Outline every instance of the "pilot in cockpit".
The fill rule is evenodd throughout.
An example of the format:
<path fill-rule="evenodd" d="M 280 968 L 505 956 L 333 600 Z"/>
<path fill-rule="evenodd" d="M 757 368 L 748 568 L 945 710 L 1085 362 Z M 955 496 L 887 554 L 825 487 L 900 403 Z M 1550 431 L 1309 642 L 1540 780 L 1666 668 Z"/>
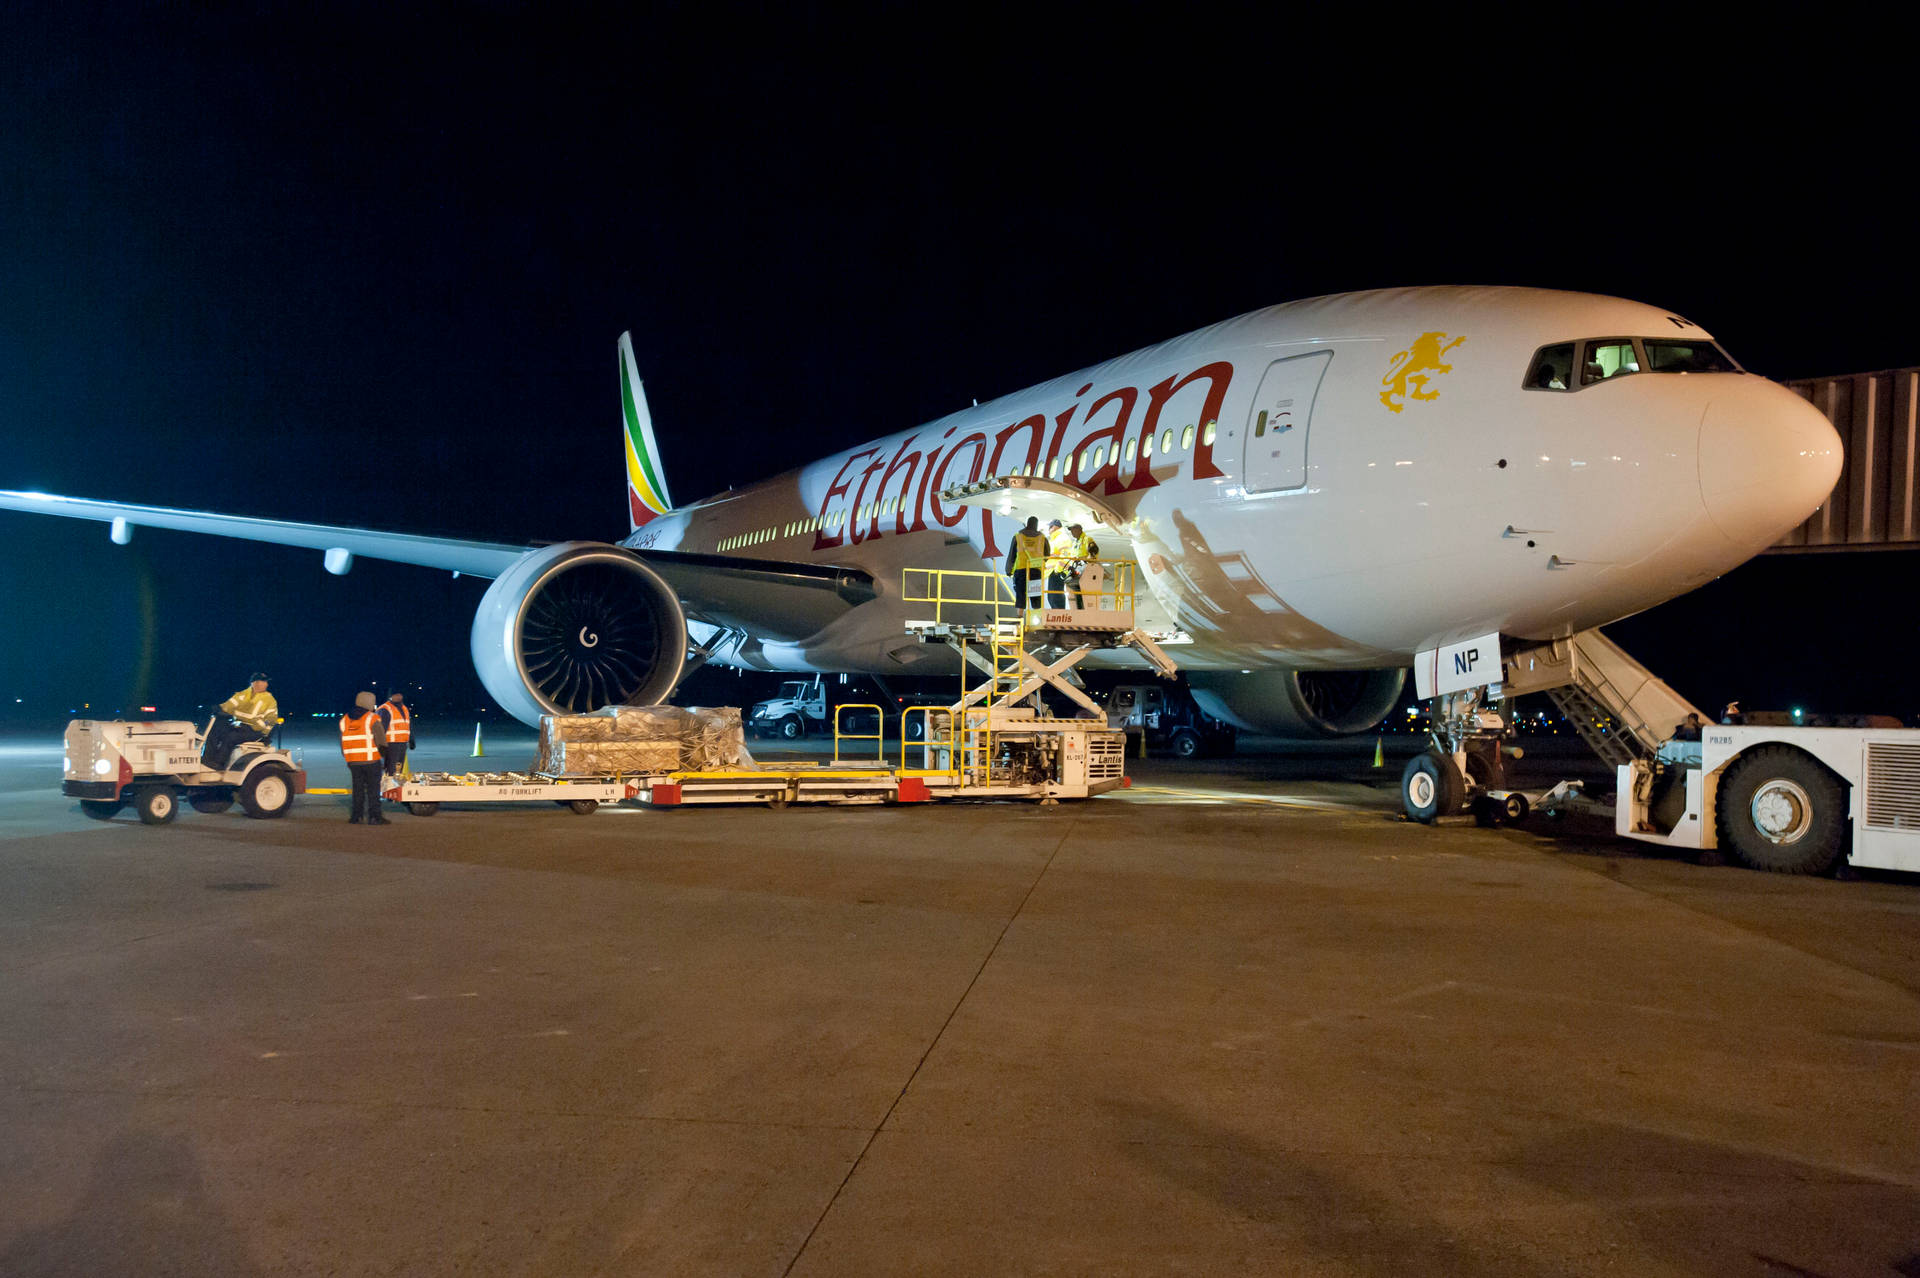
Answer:
<path fill-rule="evenodd" d="M 1582 376 L 1582 385 L 1591 385 L 1603 380 L 1609 375 L 1599 359 L 1599 348 L 1597 344 L 1590 344 L 1587 348 L 1587 357 Z"/>

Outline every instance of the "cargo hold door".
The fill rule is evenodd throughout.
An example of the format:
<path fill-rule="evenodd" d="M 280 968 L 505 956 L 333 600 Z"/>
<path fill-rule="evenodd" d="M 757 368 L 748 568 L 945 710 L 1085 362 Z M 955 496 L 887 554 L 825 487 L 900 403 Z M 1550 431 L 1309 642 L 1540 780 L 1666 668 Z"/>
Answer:
<path fill-rule="evenodd" d="M 1245 432 L 1243 457 L 1246 492 L 1254 493 L 1301 488 L 1306 482 L 1308 435 L 1312 408 L 1318 388 L 1334 353 L 1328 350 L 1276 360 L 1267 368 L 1258 389 Z"/>

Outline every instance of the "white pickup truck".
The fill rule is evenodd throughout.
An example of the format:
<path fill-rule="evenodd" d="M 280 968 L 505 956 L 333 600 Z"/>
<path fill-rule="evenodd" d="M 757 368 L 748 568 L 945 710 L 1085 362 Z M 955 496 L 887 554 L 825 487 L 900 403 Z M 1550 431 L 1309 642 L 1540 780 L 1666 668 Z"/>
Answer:
<path fill-rule="evenodd" d="M 201 759 L 207 733 L 184 721 L 145 722 L 73 720 L 66 729 L 62 794 L 78 799 L 85 814 L 104 821 L 131 803 L 143 823 L 157 826 L 174 820 L 182 797 L 199 813 L 218 813 L 229 809 L 237 799 L 249 817 L 270 818 L 284 815 L 296 794 L 305 792 L 306 774 L 294 758 L 261 742 L 239 745 L 223 770 L 208 769 Z"/>

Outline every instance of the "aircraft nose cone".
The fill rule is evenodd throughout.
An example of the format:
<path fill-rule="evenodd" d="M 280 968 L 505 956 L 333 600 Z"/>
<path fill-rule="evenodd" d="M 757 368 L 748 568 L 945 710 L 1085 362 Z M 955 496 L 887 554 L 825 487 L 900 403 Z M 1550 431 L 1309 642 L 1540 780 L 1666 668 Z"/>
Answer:
<path fill-rule="evenodd" d="M 1829 496 L 1841 470 L 1842 444 L 1838 434 L 1818 410 L 1786 389 L 1756 378 L 1716 394 L 1704 410 L 1700 434 L 1699 471 L 1702 502 L 1715 525 L 1734 543 L 1759 549 L 1771 544 L 1806 518 Z"/>

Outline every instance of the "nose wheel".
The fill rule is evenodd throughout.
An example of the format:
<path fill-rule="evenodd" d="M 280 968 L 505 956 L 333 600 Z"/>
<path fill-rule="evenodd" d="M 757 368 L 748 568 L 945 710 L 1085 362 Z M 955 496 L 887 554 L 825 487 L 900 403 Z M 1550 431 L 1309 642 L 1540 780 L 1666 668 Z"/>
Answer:
<path fill-rule="evenodd" d="M 1436 751 L 1427 751 L 1409 760 L 1402 777 L 1403 806 L 1407 816 L 1414 821 L 1430 823 L 1442 817 L 1460 814 L 1465 804 L 1465 781 L 1453 759 Z"/>

